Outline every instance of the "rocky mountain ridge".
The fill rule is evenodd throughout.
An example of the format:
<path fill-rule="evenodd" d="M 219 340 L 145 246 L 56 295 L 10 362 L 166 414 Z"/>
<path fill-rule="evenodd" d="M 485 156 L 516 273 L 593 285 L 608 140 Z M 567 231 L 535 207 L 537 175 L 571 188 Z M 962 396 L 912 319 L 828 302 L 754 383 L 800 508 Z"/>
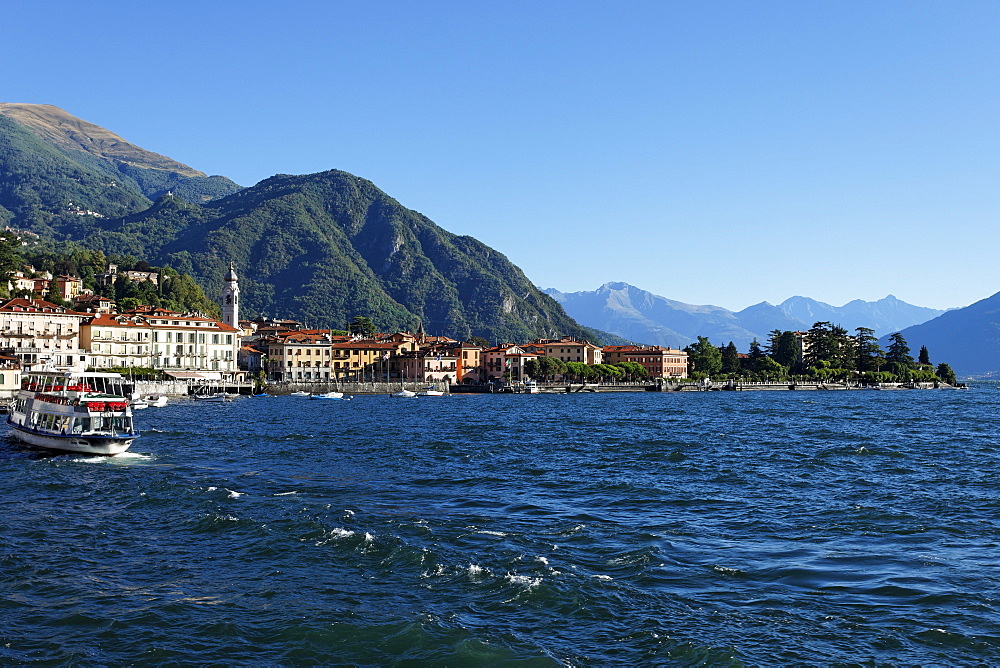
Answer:
<path fill-rule="evenodd" d="M 635 341 L 682 348 L 704 335 L 719 346 L 732 341 L 744 352 L 754 338 L 764 344 L 772 330 L 806 331 L 817 321 L 829 321 L 852 330 L 860 326 L 872 328 L 879 337 L 940 316 L 942 311 L 908 304 L 891 295 L 874 302 L 855 300 L 841 307 L 837 307 L 801 296 L 791 297 L 778 305 L 762 302 L 737 312 L 713 305 L 694 305 L 662 297 L 623 282 L 608 282 L 596 290 L 566 293 L 551 288 L 544 291 L 562 304 L 566 311 L 579 322 Z"/>

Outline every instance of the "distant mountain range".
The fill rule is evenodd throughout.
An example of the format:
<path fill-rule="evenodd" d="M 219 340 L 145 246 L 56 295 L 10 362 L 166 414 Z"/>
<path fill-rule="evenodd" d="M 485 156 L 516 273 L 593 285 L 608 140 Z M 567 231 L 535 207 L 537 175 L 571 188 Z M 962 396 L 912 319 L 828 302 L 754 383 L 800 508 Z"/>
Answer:
<path fill-rule="evenodd" d="M 933 364 L 947 362 L 961 376 L 982 377 L 1000 379 L 1000 292 L 964 308 L 951 310 L 930 321 L 903 329 L 901 333 L 915 352 L 922 345 L 927 346 Z"/>
<path fill-rule="evenodd" d="M 569 315 L 588 326 L 607 331 L 637 342 L 674 347 L 683 347 L 697 340 L 697 336 L 705 336 L 718 346 L 733 341 L 740 351 L 746 351 L 754 338 L 765 345 L 772 330 L 807 331 L 815 322 L 828 321 L 853 331 L 857 327 L 870 327 L 880 337 L 935 318 L 944 311 L 911 305 L 890 295 L 875 302 L 855 300 L 838 307 L 804 297 L 792 297 L 777 305 L 762 302 L 737 312 L 716 306 L 687 304 L 656 295 L 626 283 L 610 282 L 593 291 L 566 293 L 553 289 L 543 290 L 563 306 Z"/>

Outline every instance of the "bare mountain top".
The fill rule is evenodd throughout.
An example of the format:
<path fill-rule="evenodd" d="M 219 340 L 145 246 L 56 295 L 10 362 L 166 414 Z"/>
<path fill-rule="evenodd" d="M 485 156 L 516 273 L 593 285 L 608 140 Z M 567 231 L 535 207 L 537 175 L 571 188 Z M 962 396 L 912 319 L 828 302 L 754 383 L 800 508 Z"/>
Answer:
<path fill-rule="evenodd" d="M 140 148 L 106 129 L 78 118 L 53 105 L 41 104 L 0 103 L 0 113 L 27 127 L 40 137 L 64 150 L 76 150 L 83 151 L 108 160 L 124 163 L 139 168 L 163 170 L 190 177 L 206 177 L 204 173 L 162 155 Z"/>

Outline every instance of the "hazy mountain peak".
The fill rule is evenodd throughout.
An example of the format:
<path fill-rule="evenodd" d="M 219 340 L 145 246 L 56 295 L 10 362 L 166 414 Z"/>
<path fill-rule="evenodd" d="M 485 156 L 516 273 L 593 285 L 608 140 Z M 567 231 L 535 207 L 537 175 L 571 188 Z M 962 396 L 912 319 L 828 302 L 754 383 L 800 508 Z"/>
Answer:
<path fill-rule="evenodd" d="M 571 316 L 581 323 L 640 342 L 682 347 L 704 335 L 719 346 L 731 340 L 744 350 L 754 338 L 761 342 L 766 341 L 772 330 L 807 331 L 815 322 L 829 321 L 852 330 L 859 326 L 870 327 L 880 335 L 935 318 L 941 311 L 910 305 L 890 295 L 877 302 L 868 302 L 858 299 L 839 308 L 798 294 L 776 305 L 763 301 L 735 313 L 721 307 L 706 305 L 694 305 L 668 299 L 624 282 L 608 282 L 592 292 L 562 293 L 553 289 L 545 291 L 560 302 Z"/>

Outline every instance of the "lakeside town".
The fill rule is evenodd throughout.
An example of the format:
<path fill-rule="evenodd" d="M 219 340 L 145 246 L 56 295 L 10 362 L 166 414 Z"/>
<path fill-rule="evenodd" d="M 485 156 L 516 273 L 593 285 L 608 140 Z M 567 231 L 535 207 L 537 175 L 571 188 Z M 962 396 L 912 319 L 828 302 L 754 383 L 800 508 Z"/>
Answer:
<path fill-rule="evenodd" d="M 378 333 L 369 318 L 358 315 L 344 330 L 312 329 L 300 322 L 270 318 L 240 319 L 240 281 L 231 263 L 221 295 L 221 321 L 199 313 L 180 313 L 161 307 L 141 305 L 119 311 L 114 301 L 84 287 L 81 278 L 35 271 L 30 265 L 11 276 L 11 291 L 23 295 L 0 304 L 0 398 L 11 398 L 20 385 L 20 372 L 38 368 L 116 370 L 169 381 L 188 394 L 202 387 L 250 388 L 328 385 L 332 383 L 372 383 L 397 383 L 434 384 L 458 391 L 484 387 L 515 392 L 529 384 L 640 384 L 655 389 L 795 389 L 845 389 L 860 384 L 822 374 L 797 384 L 776 374 L 774 378 L 723 378 L 712 384 L 699 357 L 706 349 L 734 368 L 754 361 L 754 348 L 746 355 L 729 348 L 715 348 L 702 338 L 686 350 L 640 344 L 600 346 L 585 340 L 567 336 L 516 343 L 504 342 L 493 345 L 483 339 L 460 341 L 419 330 Z M 164 280 L 156 271 L 121 271 L 111 263 L 106 272 L 95 276 L 97 286 L 109 286 L 121 277 L 139 283 Z M 786 332 L 784 338 L 802 356 L 810 345 L 807 332 Z M 909 387 L 936 386 L 937 377 L 913 375 Z M 45 299 L 54 292 L 62 305 Z"/>
<path fill-rule="evenodd" d="M 45 365 L 59 369 L 130 369 L 159 371 L 164 377 L 196 384 L 206 381 L 238 386 L 255 380 L 268 383 L 318 383 L 385 380 L 453 385 L 502 381 L 525 382 L 541 371 L 540 357 L 559 361 L 565 374 L 579 364 L 595 369 L 605 365 L 608 378 L 683 378 L 687 376 L 687 352 L 656 346 L 601 346 L 569 337 L 518 344 L 485 345 L 417 332 L 376 333 L 367 318 L 355 318 L 359 330 L 348 333 L 311 329 L 296 321 L 265 318 L 239 319 L 239 282 L 234 267 L 227 274 L 221 300 L 222 320 L 217 320 L 198 313 L 177 313 L 161 307 L 141 306 L 120 312 L 113 301 L 84 288 L 80 278 L 54 275 L 28 267 L 11 277 L 12 288 L 34 296 L 12 298 L 0 306 L 0 396 L 10 396 L 19 387 L 19 371 Z M 158 281 L 157 272 L 122 271 L 133 282 Z M 119 275 L 118 268 L 112 264 L 106 273 L 96 277 L 99 285 L 110 285 Z M 64 306 L 44 300 L 53 289 L 72 305 Z"/>

